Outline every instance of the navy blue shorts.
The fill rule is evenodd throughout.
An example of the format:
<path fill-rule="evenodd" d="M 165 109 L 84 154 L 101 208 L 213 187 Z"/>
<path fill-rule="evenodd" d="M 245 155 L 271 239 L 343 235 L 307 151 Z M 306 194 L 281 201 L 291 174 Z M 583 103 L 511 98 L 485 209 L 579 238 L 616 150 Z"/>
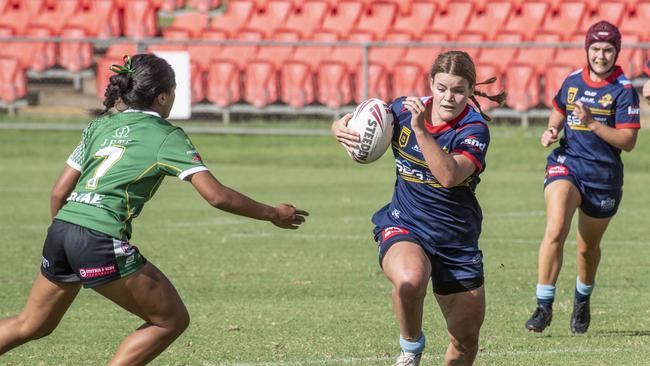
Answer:
<path fill-rule="evenodd" d="M 99 286 L 129 275 L 137 271 L 146 263 L 146 259 L 140 254 L 137 248 L 126 241 L 119 240 L 100 232 L 67 222 L 55 219 L 50 226 L 44 243 L 41 264 L 41 273 L 51 281 L 69 283 L 82 282 L 84 287 L 90 288 Z"/>
<path fill-rule="evenodd" d="M 580 209 L 587 215 L 594 218 L 611 218 L 616 214 L 622 198 L 622 188 L 612 189 L 600 189 L 591 187 L 584 185 L 580 179 L 575 176 L 566 166 L 555 164 L 553 165 L 548 165 L 546 169 L 546 174 L 544 182 L 544 188 L 549 184 L 558 180 L 565 180 L 569 181 L 579 190 L 581 197 Z"/>
<path fill-rule="evenodd" d="M 482 286 L 484 281 L 482 254 L 477 245 L 434 245 L 425 241 L 407 229 L 399 227 L 374 228 L 375 239 L 379 247 L 379 263 L 382 267 L 383 260 L 387 252 L 393 244 L 402 241 L 410 242 L 418 245 L 423 248 L 429 259 L 432 267 L 431 279 L 434 293 L 441 295 L 446 295 L 474 290 Z"/>

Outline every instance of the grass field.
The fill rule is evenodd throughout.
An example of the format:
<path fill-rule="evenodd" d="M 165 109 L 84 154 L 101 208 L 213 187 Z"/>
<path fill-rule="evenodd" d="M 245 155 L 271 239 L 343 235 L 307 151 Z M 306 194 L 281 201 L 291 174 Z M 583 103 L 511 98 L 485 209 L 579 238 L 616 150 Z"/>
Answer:
<path fill-rule="evenodd" d="M 193 321 L 188 330 L 152 364 L 213 366 L 338 365 L 390 365 L 398 351 L 398 331 L 390 305 L 390 286 L 377 265 L 376 248 L 371 239 L 369 216 L 390 199 L 395 174 L 389 155 L 366 167 L 354 164 L 330 137 L 191 135 L 213 173 L 227 185 L 268 203 L 291 202 L 311 212 L 308 222 L 297 232 L 282 231 L 265 222 L 257 222 L 217 211 L 202 201 L 189 184 L 169 178 L 135 223 L 132 242 L 173 281 L 187 305 Z M 650 295 L 648 289 L 650 192 L 650 132 L 642 130 L 636 150 L 626 156 L 626 179 L 624 201 L 604 240 L 602 262 L 592 304 L 592 325 L 587 335 L 573 336 L 569 330 L 575 272 L 574 233 L 566 246 L 564 268 L 559 280 L 553 325 L 542 335 L 525 333 L 523 325 L 534 306 L 537 249 L 544 227 L 544 209 L 541 188 L 546 151 L 537 144 L 540 130 L 493 126 L 486 172 L 477 192 L 485 215 L 481 245 L 485 256 L 487 312 L 476 365 L 650 365 Z M 0 130 L 0 289 L 0 317 L 8 316 L 21 310 L 39 265 L 41 247 L 49 221 L 49 191 L 68 154 L 79 139 L 79 132 L 51 132 Z M 83 290 L 52 336 L 20 347 L 0 357 L 0 365 L 98 365 L 106 362 L 121 339 L 142 322 L 91 291 Z M 423 365 L 440 365 L 447 340 L 443 321 L 432 295 L 427 297 L 424 329 L 429 340 Z"/>

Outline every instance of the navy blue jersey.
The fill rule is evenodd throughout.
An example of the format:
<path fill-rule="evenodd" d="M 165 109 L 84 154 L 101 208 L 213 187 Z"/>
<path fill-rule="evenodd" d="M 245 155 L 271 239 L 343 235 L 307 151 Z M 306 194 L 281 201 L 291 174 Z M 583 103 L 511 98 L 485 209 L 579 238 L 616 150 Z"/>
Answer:
<path fill-rule="evenodd" d="M 481 231 L 482 213 L 475 195 L 475 189 L 480 180 L 479 175 L 485 168 L 485 158 L 490 139 L 488 127 L 483 117 L 469 106 L 454 120 L 442 125 L 434 126 L 425 121 L 425 126 L 443 150 L 467 156 L 476 166 L 475 172 L 458 186 L 447 188 L 443 187 L 431 172 L 419 147 L 411 126 L 411 112 L 403 107 L 404 96 L 392 102 L 391 109 L 395 119 L 392 149 L 395 159 L 397 176 L 392 201 L 373 215 L 372 222 L 379 227 L 396 226 L 405 228 L 416 233 L 420 237 L 437 246 L 476 245 Z M 431 97 L 423 97 L 422 101 L 426 105 L 432 102 Z"/>
<path fill-rule="evenodd" d="M 620 67 L 616 66 L 611 76 L 600 82 L 590 81 L 588 67 L 573 72 L 567 77 L 554 99 L 553 104 L 556 109 L 565 116 L 564 135 L 560 141 L 560 145 L 549 156 L 549 164 L 559 164 L 567 168 L 570 173 L 576 175 L 584 185 L 602 189 L 614 189 L 623 185 L 623 166 L 620 156 L 621 150 L 607 143 L 586 127 L 580 124 L 578 118 L 573 115 L 575 101 L 581 101 L 585 106 L 590 108 L 594 120 L 614 128 L 640 128 L 639 98 L 631 83 L 625 76 Z"/>

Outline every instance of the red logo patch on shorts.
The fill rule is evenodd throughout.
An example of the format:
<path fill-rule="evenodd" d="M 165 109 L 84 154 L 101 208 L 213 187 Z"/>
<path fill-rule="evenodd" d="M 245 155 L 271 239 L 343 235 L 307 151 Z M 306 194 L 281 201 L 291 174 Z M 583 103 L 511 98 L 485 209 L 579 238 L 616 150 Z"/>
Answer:
<path fill-rule="evenodd" d="M 394 236 L 399 235 L 408 234 L 410 231 L 406 229 L 398 227 L 388 227 L 382 231 L 382 242 L 387 240 Z"/>
<path fill-rule="evenodd" d="M 79 273 L 82 278 L 92 278 L 104 276 L 110 274 L 117 272 L 115 265 L 111 265 L 109 266 L 93 268 L 85 268 L 79 269 Z"/>
<path fill-rule="evenodd" d="M 569 171 L 567 167 L 563 165 L 555 165 L 553 166 L 549 166 L 547 169 L 547 174 L 549 177 L 560 176 L 565 176 L 569 174 Z"/>

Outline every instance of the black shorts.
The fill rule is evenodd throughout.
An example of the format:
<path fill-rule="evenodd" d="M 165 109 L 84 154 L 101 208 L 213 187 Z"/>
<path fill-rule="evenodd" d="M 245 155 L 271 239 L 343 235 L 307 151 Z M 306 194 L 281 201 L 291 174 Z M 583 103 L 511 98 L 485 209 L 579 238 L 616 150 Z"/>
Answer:
<path fill-rule="evenodd" d="M 383 259 L 388 251 L 395 243 L 405 241 L 419 245 L 425 252 L 432 266 L 431 281 L 434 294 L 447 295 L 470 291 L 481 287 L 484 283 L 484 274 L 483 270 L 482 253 L 477 246 L 469 245 L 452 248 L 430 245 L 424 240 L 408 230 L 400 227 L 390 227 L 382 229 L 376 228 L 375 239 L 379 247 L 379 263 L 383 268 Z"/>
<path fill-rule="evenodd" d="M 90 288 L 99 286 L 129 275 L 137 271 L 146 263 L 146 259 L 140 254 L 138 249 L 127 241 L 120 240 L 98 231 L 63 221 L 55 219 L 49 228 L 44 244 L 41 265 L 41 273 L 51 281 L 69 283 L 82 282 L 84 287 Z"/>

